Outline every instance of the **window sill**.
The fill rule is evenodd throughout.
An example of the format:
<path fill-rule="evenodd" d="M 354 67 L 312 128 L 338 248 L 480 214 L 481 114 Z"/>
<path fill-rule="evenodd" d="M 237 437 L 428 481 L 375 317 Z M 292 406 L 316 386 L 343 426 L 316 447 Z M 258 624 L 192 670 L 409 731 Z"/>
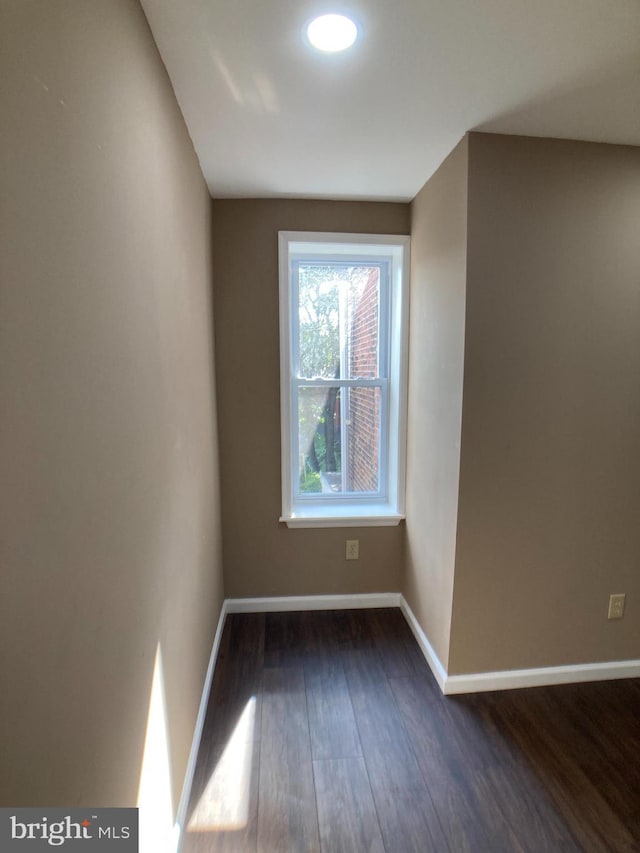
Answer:
<path fill-rule="evenodd" d="M 316 507 L 305 510 L 298 510 L 288 515 L 281 516 L 279 520 L 291 528 L 312 528 L 365 527 L 396 526 L 404 519 L 404 515 L 391 511 L 385 506 L 378 506 L 365 507 L 332 507 L 320 508 Z"/>

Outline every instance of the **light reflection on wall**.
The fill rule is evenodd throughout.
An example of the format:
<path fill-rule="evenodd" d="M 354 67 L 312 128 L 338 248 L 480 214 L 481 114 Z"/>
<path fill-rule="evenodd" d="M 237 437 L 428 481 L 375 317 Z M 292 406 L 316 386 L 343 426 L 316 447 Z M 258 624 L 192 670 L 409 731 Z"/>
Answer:
<path fill-rule="evenodd" d="M 175 849 L 175 836 L 173 811 L 169 738 L 161 647 L 159 642 L 156 651 L 143 756 L 137 802 L 139 809 L 139 853 L 166 853 Z"/>

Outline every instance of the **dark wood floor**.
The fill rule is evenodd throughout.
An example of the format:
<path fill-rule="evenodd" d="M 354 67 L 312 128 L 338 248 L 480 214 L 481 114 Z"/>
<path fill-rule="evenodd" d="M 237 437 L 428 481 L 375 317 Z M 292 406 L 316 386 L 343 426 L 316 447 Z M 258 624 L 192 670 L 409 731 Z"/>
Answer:
<path fill-rule="evenodd" d="M 439 690 L 399 609 L 236 615 L 227 617 L 212 687 L 181 853 L 220 851 L 359 853 L 441 853 L 521 851 L 640 851 L 640 681 L 632 680 L 443 697 Z"/>

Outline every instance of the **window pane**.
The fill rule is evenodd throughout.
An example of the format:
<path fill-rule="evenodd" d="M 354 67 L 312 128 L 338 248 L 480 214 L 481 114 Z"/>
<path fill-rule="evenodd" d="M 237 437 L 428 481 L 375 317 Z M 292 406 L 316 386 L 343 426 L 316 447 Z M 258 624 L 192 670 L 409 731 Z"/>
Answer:
<path fill-rule="evenodd" d="M 381 422 L 381 392 L 379 387 L 358 387 L 347 390 L 349 399 L 346 443 L 348 450 L 347 456 L 348 488 L 350 492 L 377 492 L 379 488 L 379 451 L 381 444 L 380 426 Z"/>
<path fill-rule="evenodd" d="M 300 376 L 308 378 L 375 378 L 378 374 L 380 276 L 379 266 L 327 264 L 305 262 L 298 265 L 298 300 Z"/>
<path fill-rule="evenodd" d="M 299 486 L 301 494 L 317 492 L 342 492 L 342 472 L 340 401 L 341 389 L 337 387 L 329 388 L 314 388 L 300 387 L 298 396 L 299 452 Z"/>
<path fill-rule="evenodd" d="M 327 495 L 351 493 L 378 493 L 380 478 L 379 452 L 381 437 L 381 391 L 379 387 L 355 388 L 321 388 L 299 387 L 298 392 L 298 481 L 300 494 L 323 493 Z"/>

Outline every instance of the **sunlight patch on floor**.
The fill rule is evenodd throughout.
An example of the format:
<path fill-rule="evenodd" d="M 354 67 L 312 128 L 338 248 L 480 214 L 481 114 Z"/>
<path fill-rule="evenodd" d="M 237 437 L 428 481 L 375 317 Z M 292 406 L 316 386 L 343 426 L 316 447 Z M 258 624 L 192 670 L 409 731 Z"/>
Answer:
<path fill-rule="evenodd" d="M 187 831 L 194 832 L 234 831 L 246 828 L 249 817 L 251 778 L 256 708 L 256 698 L 252 697 L 247 703 L 200 798 L 188 824 Z"/>

